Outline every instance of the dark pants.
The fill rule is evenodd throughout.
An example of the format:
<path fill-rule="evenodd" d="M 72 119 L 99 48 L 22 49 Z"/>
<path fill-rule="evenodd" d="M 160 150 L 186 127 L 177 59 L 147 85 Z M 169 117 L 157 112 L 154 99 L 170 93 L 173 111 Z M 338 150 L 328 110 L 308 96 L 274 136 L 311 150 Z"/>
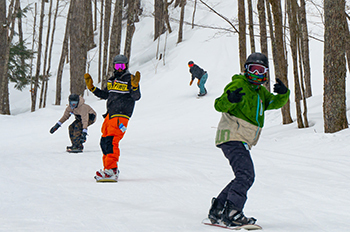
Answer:
<path fill-rule="evenodd" d="M 82 119 L 77 119 L 71 124 L 70 125 L 68 129 L 69 131 L 69 136 L 73 147 L 80 148 L 82 147 L 81 138 L 83 127 L 81 120 Z M 89 117 L 88 126 L 89 126 L 95 122 L 95 117 Z"/>
<path fill-rule="evenodd" d="M 223 204 L 228 200 L 234 205 L 236 210 L 242 211 L 245 203 L 247 199 L 247 192 L 252 185 L 254 181 L 255 176 L 253 163 L 250 154 L 249 150 L 247 150 L 242 142 L 236 141 L 231 141 L 217 146 L 221 148 L 226 158 L 228 159 L 234 173 L 235 177 L 220 193 L 217 198 L 220 203 Z"/>

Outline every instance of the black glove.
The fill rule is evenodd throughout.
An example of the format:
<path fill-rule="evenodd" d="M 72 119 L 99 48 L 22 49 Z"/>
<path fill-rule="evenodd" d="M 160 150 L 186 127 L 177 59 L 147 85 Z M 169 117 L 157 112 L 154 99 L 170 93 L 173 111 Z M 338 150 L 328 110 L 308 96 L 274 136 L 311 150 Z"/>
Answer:
<path fill-rule="evenodd" d="M 279 94 L 283 94 L 287 93 L 288 89 L 283 83 L 280 79 L 276 78 L 276 82 L 278 83 L 274 84 L 274 92 Z"/>
<path fill-rule="evenodd" d="M 60 126 L 57 122 L 50 130 L 50 133 L 53 134 Z"/>
<path fill-rule="evenodd" d="M 242 87 L 237 89 L 236 90 L 231 92 L 230 90 L 226 90 L 228 91 L 226 92 L 228 100 L 232 103 L 237 103 L 241 101 L 242 100 L 242 96 L 246 94 L 245 93 L 241 93 L 239 92 L 243 89 Z"/>
<path fill-rule="evenodd" d="M 80 139 L 81 143 L 85 143 L 86 142 L 86 138 L 87 134 L 86 132 L 82 132 L 81 138 Z"/>

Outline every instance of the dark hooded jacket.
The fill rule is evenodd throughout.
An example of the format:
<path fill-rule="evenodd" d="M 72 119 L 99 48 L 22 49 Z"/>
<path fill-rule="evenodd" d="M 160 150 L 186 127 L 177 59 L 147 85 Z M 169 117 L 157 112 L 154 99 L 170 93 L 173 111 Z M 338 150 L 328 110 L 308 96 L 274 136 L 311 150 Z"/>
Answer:
<path fill-rule="evenodd" d="M 136 88 L 131 86 L 131 73 L 127 70 L 123 73 L 114 72 L 114 75 L 108 79 L 107 83 L 107 87 L 103 90 L 99 89 L 100 88 L 95 87 L 91 90 L 95 96 L 99 97 L 99 98 L 107 100 L 107 112 L 110 118 L 117 117 L 123 117 L 130 118 L 132 115 L 135 103 L 135 101 L 139 100 L 141 96 L 140 89 L 140 85 Z"/>
<path fill-rule="evenodd" d="M 196 78 L 200 80 L 202 77 L 206 72 L 207 71 L 205 71 L 197 65 L 195 64 L 189 69 L 191 70 L 189 70 L 192 76 L 193 77 L 190 79 L 194 80 Z"/>

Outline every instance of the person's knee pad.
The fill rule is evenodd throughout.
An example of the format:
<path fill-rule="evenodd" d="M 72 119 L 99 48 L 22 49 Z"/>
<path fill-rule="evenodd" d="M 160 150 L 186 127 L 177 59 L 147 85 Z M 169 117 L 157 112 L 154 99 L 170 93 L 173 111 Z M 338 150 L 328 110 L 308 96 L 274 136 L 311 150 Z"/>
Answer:
<path fill-rule="evenodd" d="M 113 153 L 113 140 L 114 136 L 109 136 L 105 137 L 101 137 L 100 144 L 100 146 L 104 155 Z"/>

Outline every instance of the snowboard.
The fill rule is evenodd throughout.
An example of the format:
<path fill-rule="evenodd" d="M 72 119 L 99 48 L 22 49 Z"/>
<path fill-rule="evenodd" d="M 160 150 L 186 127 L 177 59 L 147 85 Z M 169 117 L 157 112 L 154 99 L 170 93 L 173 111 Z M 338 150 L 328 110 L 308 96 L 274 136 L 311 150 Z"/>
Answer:
<path fill-rule="evenodd" d="M 95 178 L 96 182 L 118 182 L 118 180 L 112 179 L 97 178 L 97 176 L 93 177 Z"/>
<path fill-rule="evenodd" d="M 256 224 L 250 224 L 239 226 L 226 226 L 226 225 L 222 223 L 216 224 L 212 224 L 210 220 L 207 218 L 202 221 L 202 224 L 212 226 L 223 228 L 231 230 L 239 230 L 243 229 L 248 230 L 261 230 L 262 228 L 262 227 Z"/>

